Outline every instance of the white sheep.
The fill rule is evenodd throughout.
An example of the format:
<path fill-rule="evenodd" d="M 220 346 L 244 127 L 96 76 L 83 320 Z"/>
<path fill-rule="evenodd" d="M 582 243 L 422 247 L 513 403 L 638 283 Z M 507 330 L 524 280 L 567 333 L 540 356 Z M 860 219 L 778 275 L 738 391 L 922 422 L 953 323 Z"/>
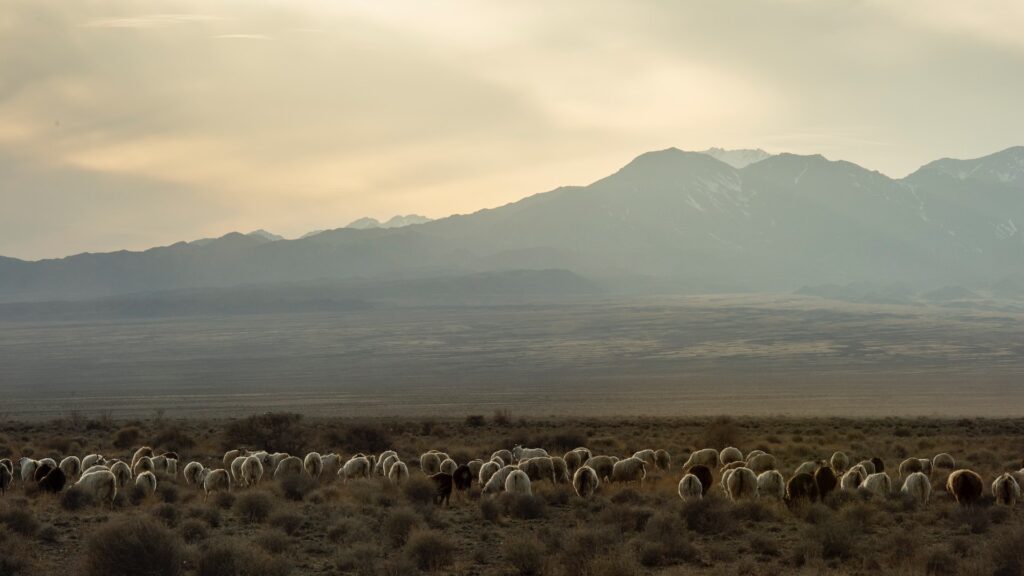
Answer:
<path fill-rule="evenodd" d="M 211 493 L 223 491 L 230 492 L 232 483 L 228 471 L 224 469 L 204 469 L 203 475 L 204 503 Z"/>
<path fill-rule="evenodd" d="M 1004 473 L 993 481 L 991 486 L 992 494 L 996 503 L 1005 505 L 1014 506 L 1021 497 L 1021 488 L 1014 476 L 1008 473 Z"/>
<path fill-rule="evenodd" d="M 201 463 L 193 461 L 186 465 L 183 471 L 183 476 L 187 485 L 194 486 L 198 488 L 201 487 L 200 476 L 205 468 Z"/>
<path fill-rule="evenodd" d="M 289 456 L 279 461 L 279 462 L 274 472 L 273 479 L 281 479 L 287 476 L 298 476 L 304 473 L 303 460 L 294 456 Z"/>
<path fill-rule="evenodd" d="M 397 460 L 391 465 L 387 474 L 387 477 L 390 482 L 394 484 L 400 485 L 409 479 L 409 471 L 407 466 L 404 462 Z"/>
<path fill-rule="evenodd" d="M 323 463 L 321 455 L 316 452 L 310 452 L 305 457 L 303 461 L 303 468 L 306 474 L 307 474 L 314 479 L 319 479 L 323 471 Z"/>
<path fill-rule="evenodd" d="M 736 501 L 738 500 L 757 497 L 758 493 L 758 482 L 757 477 L 751 469 L 745 467 L 741 467 L 732 470 L 727 483 L 728 494 L 731 500 Z"/>
<path fill-rule="evenodd" d="M 368 478 L 371 472 L 371 466 L 369 460 L 364 456 L 353 456 L 342 466 L 337 475 L 347 482 L 350 479 L 359 477 Z"/>
<path fill-rule="evenodd" d="M 383 452 L 378 456 L 376 464 L 374 468 L 374 473 L 381 476 L 387 477 L 390 467 L 398 458 L 397 452 L 393 450 L 388 450 Z"/>
<path fill-rule="evenodd" d="M 762 452 L 756 454 L 748 455 L 746 462 L 748 467 L 757 474 L 760 474 L 766 471 L 775 470 L 777 467 L 776 459 L 773 455 Z"/>
<path fill-rule="evenodd" d="M 242 451 L 237 449 L 236 449 L 226 451 L 222 459 L 222 463 L 225 469 L 230 467 L 231 462 L 235 460 L 238 457 L 242 455 Z"/>
<path fill-rule="evenodd" d="M 152 496 L 156 492 L 157 480 L 155 474 L 149 471 L 146 471 L 136 476 L 135 481 L 135 485 L 140 488 L 142 493 L 146 497 Z"/>
<path fill-rule="evenodd" d="M 482 490 L 482 494 L 496 494 L 503 490 L 508 476 L 514 471 L 518 470 L 517 466 L 508 465 L 503 467 L 493 474 L 484 486 Z"/>
<path fill-rule="evenodd" d="M 658 469 L 665 471 L 669 470 L 671 466 L 671 455 L 667 450 L 661 449 L 655 450 L 655 464 Z"/>
<path fill-rule="evenodd" d="M 867 477 L 868 473 L 860 463 L 848 469 L 842 477 L 840 483 L 841 489 L 845 491 L 852 491 L 857 490 Z"/>
<path fill-rule="evenodd" d="M 729 494 L 728 483 L 729 479 L 734 472 L 736 468 L 728 468 L 722 472 L 718 485 L 719 488 L 728 498 Z"/>
<path fill-rule="evenodd" d="M 712 470 L 718 466 L 719 452 L 713 448 L 705 448 L 691 453 L 687 461 L 683 466 L 683 470 L 688 470 L 693 467 L 699 465 L 705 466 Z"/>
<path fill-rule="evenodd" d="M 908 474 L 901 489 L 901 493 L 907 495 L 919 506 L 925 506 L 929 499 L 931 491 L 931 484 L 927 475 L 919 471 Z"/>
<path fill-rule="evenodd" d="M 881 472 L 868 475 L 864 482 L 857 488 L 861 491 L 877 496 L 886 497 L 891 491 L 891 479 L 885 472 Z"/>
<path fill-rule="evenodd" d="M 80 479 L 76 482 L 75 487 L 92 498 L 94 502 L 98 503 L 109 502 L 112 509 L 118 489 L 118 482 L 113 473 L 108 470 L 99 470 L 82 475 Z"/>
<path fill-rule="evenodd" d="M 473 478 L 478 478 L 480 470 L 485 462 L 481 459 L 475 459 L 467 462 L 467 467 L 469 468 Z"/>
<path fill-rule="evenodd" d="M 100 454 L 89 454 L 82 458 L 81 462 L 81 466 L 82 470 L 88 469 L 96 465 L 101 465 L 105 464 L 105 458 Z"/>
<path fill-rule="evenodd" d="M 617 462 L 613 465 L 612 476 L 611 478 L 612 482 L 636 482 L 641 485 L 646 476 L 646 462 L 640 458 L 630 457 Z"/>
<path fill-rule="evenodd" d="M 281 462 L 291 457 L 290 454 L 281 452 L 276 452 L 272 454 L 268 454 L 266 461 L 264 463 L 265 470 L 277 470 Z M 301 473 L 301 460 L 297 469 L 297 473 Z"/>
<path fill-rule="evenodd" d="M 33 459 L 27 457 L 23 457 L 19 460 L 20 474 L 22 482 L 26 483 L 32 481 L 36 470 L 39 466 L 39 462 Z"/>
<path fill-rule="evenodd" d="M 532 495 L 531 482 L 526 473 L 520 470 L 513 470 L 508 476 L 505 481 L 505 491 L 510 493 Z"/>
<path fill-rule="evenodd" d="M 655 451 L 652 449 L 646 449 L 635 452 L 632 457 L 637 458 L 644 461 L 647 468 L 654 469 L 656 465 L 655 456 Z"/>
<path fill-rule="evenodd" d="M 117 461 L 110 465 L 109 471 L 114 474 L 118 490 L 123 490 L 133 479 L 133 474 L 127 463 L 121 461 Z"/>
<path fill-rule="evenodd" d="M 600 481 L 596 472 L 591 468 L 587 466 L 580 466 L 573 475 L 572 482 L 573 487 L 578 496 L 582 498 L 587 498 L 593 495 L 599 486 Z"/>
<path fill-rule="evenodd" d="M 863 460 L 856 464 L 863 468 L 867 475 L 873 474 L 877 472 L 874 462 L 870 460 Z"/>
<path fill-rule="evenodd" d="M 923 458 L 919 460 L 921 464 L 921 471 L 926 475 L 930 477 L 932 473 L 932 463 L 931 459 Z"/>
<path fill-rule="evenodd" d="M 490 460 L 494 460 L 496 458 L 500 459 L 502 463 L 502 467 L 512 464 L 513 460 L 513 456 L 510 450 L 505 449 L 501 449 L 496 451 L 492 453 Z"/>
<path fill-rule="evenodd" d="M 147 456 L 142 456 L 139 460 L 134 463 L 131 469 L 134 475 L 136 476 L 146 471 L 154 471 L 155 469 L 153 459 Z"/>
<path fill-rule="evenodd" d="M 485 486 L 490 479 L 490 477 L 503 467 L 493 460 L 482 464 L 478 473 L 478 481 L 481 486 Z"/>
<path fill-rule="evenodd" d="M 795 470 L 792 475 L 795 476 L 802 474 L 808 474 L 813 476 L 815 472 L 821 464 L 817 461 L 805 461 L 798 466 Z"/>
<path fill-rule="evenodd" d="M 563 484 L 571 481 L 569 469 L 563 457 L 551 457 L 550 460 L 553 470 L 553 475 L 555 483 Z"/>
<path fill-rule="evenodd" d="M 165 472 L 168 458 L 163 455 L 152 457 L 153 471 L 157 472 Z"/>
<path fill-rule="evenodd" d="M 147 446 L 143 446 L 136 450 L 133 455 L 131 459 L 130 465 L 132 470 L 136 470 L 136 465 L 141 458 L 146 457 L 152 457 L 154 453 L 152 448 Z"/>
<path fill-rule="evenodd" d="M 445 458 L 440 464 L 439 468 L 441 473 L 452 475 L 458 467 L 458 465 L 455 461 L 450 458 Z"/>
<path fill-rule="evenodd" d="M 341 457 L 337 454 L 331 453 L 322 456 L 323 471 L 322 474 L 331 477 L 335 475 L 343 463 Z"/>
<path fill-rule="evenodd" d="M 166 475 L 172 478 L 176 478 L 177 474 L 178 466 L 178 460 L 174 458 L 167 458 L 165 465 L 165 471 Z"/>
<path fill-rule="evenodd" d="M 525 448 L 520 445 L 516 445 L 512 450 L 511 453 L 513 461 L 517 462 L 525 459 L 539 457 L 548 457 L 549 455 L 547 451 L 541 448 Z"/>
<path fill-rule="evenodd" d="M 258 456 L 247 456 L 241 464 L 241 477 L 243 486 L 255 486 L 259 484 L 264 474 L 264 469 L 262 461 Z"/>
<path fill-rule="evenodd" d="M 232 460 L 228 469 L 231 476 L 232 484 L 241 487 L 245 487 L 246 485 L 243 478 L 242 472 L 242 468 L 248 457 L 243 455 L 239 455 Z"/>
<path fill-rule="evenodd" d="M 81 471 L 81 462 L 77 456 L 69 456 L 61 460 L 58 467 L 69 481 L 78 476 Z"/>
<path fill-rule="evenodd" d="M 923 470 L 922 460 L 917 458 L 908 458 L 901 462 L 898 468 L 898 473 L 900 478 L 907 478 L 911 473 L 918 472 L 922 472 Z"/>
<path fill-rule="evenodd" d="M 582 465 L 583 461 L 581 454 L 575 451 L 571 451 L 565 453 L 562 457 L 566 464 L 568 472 L 572 475 Z"/>
<path fill-rule="evenodd" d="M 440 472 L 441 459 L 435 452 L 428 452 L 420 455 L 420 468 L 423 473 L 428 476 L 433 476 Z"/>
<path fill-rule="evenodd" d="M 936 469 L 948 469 L 952 470 L 956 467 L 954 458 L 949 453 L 941 453 L 932 458 L 932 466 Z"/>
<path fill-rule="evenodd" d="M 723 466 L 733 462 L 743 461 L 743 454 L 738 448 L 730 446 L 723 449 L 719 455 L 719 462 Z"/>
<path fill-rule="evenodd" d="M 757 476 L 757 493 L 759 497 L 766 498 L 774 498 L 779 500 L 783 500 L 785 496 L 786 484 L 784 477 L 778 470 L 766 470 Z"/>
<path fill-rule="evenodd" d="M 696 500 L 702 499 L 703 489 L 701 482 L 694 474 L 685 474 L 678 484 L 678 493 L 681 499 L 685 501 Z"/>
<path fill-rule="evenodd" d="M 593 468 L 602 482 L 610 481 L 613 471 L 614 464 L 618 460 L 610 456 L 600 455 L 593 456 L 584 462 L 584 465 Z"/>
<path fill-rule="evenodd" d="M 83 475 L 87 473 L 98 471 L 109 471 L 111 468 L 105 465 L 101 465 L 97 464 L 83 471 L 82 474 Z M 127 467 L 127 465 L 124 466 Z"/>
<path fill-rule="evenodd" d="M 518 468 L 526 473 L 534 482 L 542 480 L 547 480 L 553 483 L 555 481 L 554 466 L 550 457 L 533 457 L 524 459 L 519 461 Z"/>
<path fill-rule="evenodd" d="M 831 466 L 836 473 L 837 474 L 841 474 L 845 472 L 849 466 L 849 457 L 843 452 L 837 451 L 833 453 L 830 459 Z"/>

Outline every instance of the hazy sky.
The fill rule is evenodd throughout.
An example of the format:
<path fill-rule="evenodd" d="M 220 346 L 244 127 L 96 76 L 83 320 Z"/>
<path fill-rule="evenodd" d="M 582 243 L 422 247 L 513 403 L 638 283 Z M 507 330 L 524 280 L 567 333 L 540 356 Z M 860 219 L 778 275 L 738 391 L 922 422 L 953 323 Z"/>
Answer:
<path fill-rule="evenodd" d="M 622 2 L 295 1 L 1 0 L 0 5 L 0 254 L 30 259 L 155 245 L 261 227 L 291 237 L 313 229 L 341 227 L 357 217 L 415 213 L 436 217 L 491 207 L 564 184 L 585 184 L 606 175 L 644 151 L 663 148 L 762 147 L 771 152 L 823 153 L 900 177 L 938 156 L 976 157 L 1024 142 L 1024 2 L 941 0 Z"/>

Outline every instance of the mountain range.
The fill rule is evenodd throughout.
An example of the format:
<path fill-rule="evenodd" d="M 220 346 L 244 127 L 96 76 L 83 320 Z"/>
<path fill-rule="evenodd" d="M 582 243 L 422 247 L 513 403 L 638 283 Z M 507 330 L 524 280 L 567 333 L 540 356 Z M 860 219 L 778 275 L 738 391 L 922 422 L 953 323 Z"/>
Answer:
<path fill-rule="evenodd" d="M 261 231 L 134 252 L 86 253 L 59 259 L 28 261 L 0 257 L 0 301 L 76 300 L 154 291 L 329 280 L 395 281 L 523 270 L 566 270 L 613 290 L 675 292 L 778 291 L 813 285 L 864 283 L 897 284 L 924 291 L 950 286 L 1011 286 L 1024 266 L 1024 146 L 972 160 L 939 159 L 898 180 L 845 161 L 831 161 L 819 155 L 769 154 L 759 150 L 687 152 L 673 148 L 642 154 L 616 172 L 587 186 L 565 186 L 496 208 L 405 226 L 346 227 L 288 241 Z"/>

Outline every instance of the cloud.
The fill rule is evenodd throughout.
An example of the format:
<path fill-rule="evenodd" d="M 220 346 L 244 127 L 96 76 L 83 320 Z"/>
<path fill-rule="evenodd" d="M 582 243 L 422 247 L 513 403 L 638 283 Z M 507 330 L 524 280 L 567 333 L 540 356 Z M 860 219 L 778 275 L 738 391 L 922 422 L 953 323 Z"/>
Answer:
<path fill-rule="evenodd" d="M 209 14 L 149 14 L 118 17 L 98 17 L 90 18 L 81 26 L 89 28 L 159 28 L 194 23 L 202 23 L 223 20 L 223 17 Z"/>

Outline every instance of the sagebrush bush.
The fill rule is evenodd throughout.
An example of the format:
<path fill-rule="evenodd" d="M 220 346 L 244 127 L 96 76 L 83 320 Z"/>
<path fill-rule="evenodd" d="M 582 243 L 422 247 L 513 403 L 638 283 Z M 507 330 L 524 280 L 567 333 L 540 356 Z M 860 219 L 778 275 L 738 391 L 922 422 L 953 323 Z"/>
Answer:
<path fill-rule="evenodd" d="M 32 575 L 32 563 L 29 545 L 23 539 L 0 530 L 0 575 L 9 576 Z"/>
<path fill-rule="evenodd" d="M 269 516 L 274 505 L 270 495 L 264 492 L 256 491 L 252 491 L 244 493 L 236 498 L 233 505 L 233 511 L 243 519 L 249 523 L 260 523 L 265 521 Z"/>
<path fill-rule="evenodd" d="M 405 554 L 422 570 L 439 570 L 447 567 L 452 563 L 454 558 L 455 546 L 451 539 L 441 532 L 429 529 L 416 530 L 411 533 L 404 548 Z"/>
<path fill-rule="evenodd" d="M 405 544 L 412 530 L 421 524 L 421 518 L 417 513 L 408 508 L 399 508 L 392 511 L 384 521 L 382 527 L 384 535 L 393 546 L 399 547 Z"/>
<path fill-rule="evenodd" d="M 141 437 L 141 430 L 136 426 L 128 426 L 118 430 L 113 437 L 112 442 L 115 448 L 122 449 L 128 449 L 137 446 L 139 438 Z"/>
<path fill-rule="evenodd" d="M 271 556 L 262 550 L 231 539 L 218 539 L 207 544 L 200 553 L 196 567 L 196 576 L 286 576 L 291 573 L 290 563 L 283 559 Z"/>
<path fill-rule="evenodd" d="M 175 527 L 180 519 L 180 511 L 175 505 L 164 503 L 153 508 L 153 515 L 162 521 L 169 527 Z"/>
<path fill-rule="evenodd" d="M 213 502 L 215 506 L 225 510 L 232 508 L 237 497 L 232 492 L 216 492 L 213 496 Z"/>
<path fill-rule="evenodd" d="M 545 550 L 543 545 L 533 534 L 526 533 L 522 534 L 514 534 L 506 538 L 501 547 L 502 556 L 506 563 L 513 567 L 519 575 L 530 576 L 541 573 L 544 566 Z"/>
<path fill-rule="evenodd" d="M 181 523 L 179 531 L 184 541 L 190 544 L 205 540 L 208 537 L 209 531 L 208 525 L 203 521 L 195 518 L 190 518 Z"/>
<path fill-rule="evenodd" d="M 267 413 L 252 416 L 231 422 L 225 429 L 223 435 L 223 448 L 229 449 L 245 446 L 258 446 L 269 452 L 284 452 L 297 454 L 306 452 L 309 436 L 307 428 L 301 424 L 301 414 L 285 413 Z"/>
<path fill-rule="evenodd" d="M 543 518 L 547 512 L 547 508 L 545 500 L 539 497 L 526 494 L 512 493 L 503 493 L 501 497 L 507 515 L 512 518 L 529 520 Z"/>
<path fill-rule="evenodd" d="M 22 506 L 8 506 L 0 511 L 0 523 L 7 527 L 11 531 L 26 536 L 35 536 L 39 531 L 41 526 L 32 511 L 30 506 L 26 504 Z"/>
<path fill-rule="evenodd" d="M 307 495 L 314 491 L 318 486 L 317 481 L 304 474 L 298 474 L 296 475 L 289 475 L 279 480 L 278 486 L 283 497 L 289 500 L 296 501 L 303 501 Z"/>
<path fill-rule="evenodd" d="M 479 505 L 481 516 L 485 521 L 492 523 L 496 523 L 500 521 L 501 515 L 501 506 L 495 498 L 484 497 L 479 501 Z"/>
<path fill-rule="evenodd" d="M 306 519 L 300 514 L 290 511 L 279 511 L 270 516 L 268 522 L 269 525 L 282 531 L 289 535 L 293 535 L 297 534 L 304 524 Z"/>
<path fill-rule="evenodd" d="M 267 529 L 260 533 L 255 540 L 258 545 L 265 550 L 273 554 L 280 554 L 286 551 L 290 545 L 290 540 L 287 534 L 277 529 Z"/>
<path fill-rule="evenodd" d="M 731 529 L 734 523 L 726 502 L 717 498 L 701 498 L 703 499 L 684 502 L 681 514 L 686 524 L 689 529 L 702 534 L 711 535 L 723 533 Z"/>
<path fill-rule="evenodd" d="M 411 476 L 402 487 L 402 491 L 405 496 L 411 503 L 419 505 L 430 504 L 433 500 L 436 489 L 434 483 L 428 478 L 421 476 Z"/>
<path fill-rule="evenodd" d="M 182 573 L 183 560 L 185 556 L 182 543 L 179 537 L 154 519 L 144 516 L 132 515 L 113 520 L 93 530 L 88 536 L 85 544 L 82 573 L 88 576 L 135 576 L 142 574 L 153 576 L 176 576 Z"/>

